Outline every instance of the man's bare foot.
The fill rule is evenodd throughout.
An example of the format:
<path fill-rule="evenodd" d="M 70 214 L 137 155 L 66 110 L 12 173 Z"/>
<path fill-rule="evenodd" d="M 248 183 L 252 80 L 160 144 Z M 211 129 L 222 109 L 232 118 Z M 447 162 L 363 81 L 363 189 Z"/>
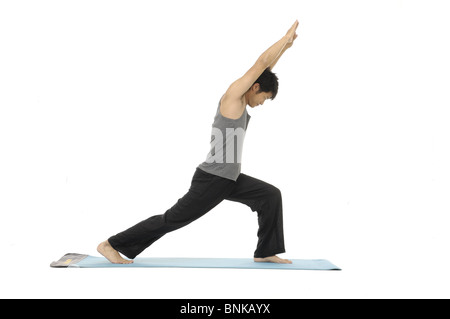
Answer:
<path fill-rule="evenodd" d="M 110 261 L 111 263 L 118 264 L 129 264 L 133 263 L 133 260 L 129 260 L 122 258 L 118 252 L 110 245 L 108 241 L 103 241 L 105 242 L 100 243 L 97 248 L 97 251 Z"/>
<path fill-rule="evenodd" d="M 288 260 L 289 259 L 284 259 L 280 258 L 277 256 L 268 256 L 270 257 L 260 258 L 254 258 L 254 261 L 257 262 L 268 262 L 277 263 L 288 264 L 292 264 L 292 261 Z"/>

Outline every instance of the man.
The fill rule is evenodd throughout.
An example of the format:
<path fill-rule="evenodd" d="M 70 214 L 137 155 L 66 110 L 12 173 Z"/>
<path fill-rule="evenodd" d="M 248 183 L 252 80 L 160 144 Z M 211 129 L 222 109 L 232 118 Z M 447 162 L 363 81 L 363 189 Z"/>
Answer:
<path fill-rule="evenodd" d="M 281 192 L 274 186 L 241 173 L 241 156 L 244 137 L 250 118 L 246 109 L 247 105 L 253 108 L 276 96 L 278 89 L 278 79 L 271 71 L 285 51 L 292 46 L 297 37 L 296 30 L 299 24 L 297 20 L 284 36 L 263 53 L 243 77 L 232 83 L 221 99 L 214 119 L 211 143 L 211 150 L 205 161 L 197 167 L 189 191 L 171 208 L 161 215 L 153 216 L 118 234 L 99 244 L 97 250 L 112 263 L 128 264 L 133 262 L 122 257 L 119 253 L 131 259 L 135 257 L 157 240 L 167 233 L 185 226 L 205 214 L 225 199 L 245 204 L 258 213 L 258 242 L 254 257 L 254 262 L 292 263 L 275 255 L 285 252 L 284 245 Z"/>

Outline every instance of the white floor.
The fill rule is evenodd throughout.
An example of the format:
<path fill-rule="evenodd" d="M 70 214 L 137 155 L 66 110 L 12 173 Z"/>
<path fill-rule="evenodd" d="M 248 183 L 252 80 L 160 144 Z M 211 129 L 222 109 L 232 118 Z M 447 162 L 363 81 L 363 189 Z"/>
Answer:
<path fill-rule="evenodd" d="M 437 260 L 425 261 L 397 262 L 393 260 L 341 260 L 340 263 L 344 269 L 342 272 L 257 270 L 209 269 L 52 269 L 46 265 L 47 260 L 43 258 L 39 259 L 29 255 L 27 261 L 21 256 L 10 255 L 9 260 L 3 262 L 1 277 L 2 285 L 0 298 L 282 298 L 286 299 L 295 298 L 448 298 L 450 279 L 448 273 L 448 261 Z M 19 260 L 24 264 L 16 265 Z"/>
<path fill-rule="evenodd" d="M 96 255 L 95 248 L 89 249 L 89 245 L 95 246 L 95 240 L 81 234 L 62 236 L 56 241 L 44 235 L 32 234 L 37 240 L 28 242 L 19 240 L 2 250 L 2 260 L 0 278 L 2 285 L 0 298 L 449 298 L 450 275 L 448 270 L 450 266 L 450 259 L 447 253 L 448 234 L 429 234 L 421 237 L 420 230 L 426 229 L 417 223 L 417 239 L 411 236 L 405 241 L 397 240 L 389 233 L 372 240 L 362 235 L 356 240 L 345 234 L 330 241 L 312 241 L 302 251 L 293 247 L 284 256 L 295 258 L 326 258 L 341 267 L 343 271 L 291 271 L 269 270 L 211 269 L 56 269 L 49 267 L 50 262 L 59 259 L 65 252 L 76 252 Z M 175 233 L 169 234 L 145 252 L 143 256 L 221 256 L 215 249 L 222 250 L 225 257 L 245 257 L 245 250 L 249 249 L 255 240 L 246 239 L 246 234 L 238 235 L 243 241 L 242 249 L 233 241 L 229 247 L 219 240 L 225 232 L 216 226 L 217 236 L 207 233 L 205 225 L 223 222 L 220 211 L 214 216 L 209 216 Z M 209 235 L 210 244 L 201 244 L 203 240 L 188 234 Z M 298 245 L 290 234 L 287 238 L 288 247 Z"/>

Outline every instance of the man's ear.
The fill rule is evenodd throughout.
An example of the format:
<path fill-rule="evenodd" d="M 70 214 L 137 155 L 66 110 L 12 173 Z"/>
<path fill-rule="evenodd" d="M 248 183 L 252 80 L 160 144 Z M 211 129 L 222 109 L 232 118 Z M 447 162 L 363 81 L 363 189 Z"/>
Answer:
<path fill-rule="evenodd" d="M 252 90 L 253 91 L 256 93 L 260 91 L 260 85 L 259 83 L 255 83 L 254 85 L 253 83 Z"/>

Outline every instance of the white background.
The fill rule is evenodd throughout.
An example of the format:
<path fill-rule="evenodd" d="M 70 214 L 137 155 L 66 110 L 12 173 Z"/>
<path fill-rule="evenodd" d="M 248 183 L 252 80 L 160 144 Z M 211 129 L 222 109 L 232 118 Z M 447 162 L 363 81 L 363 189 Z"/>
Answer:
<path fill-rule="evenodd" d="M 450 297 L 449 217 L 450 209 L 450 43 L 450 6 L 447 1 L 179 1 L 3 1 L 0 5 L 0 277 L 2 298 L 430 298 Z M 69 252 L 97 255 L 97 243 L 152 215 L 163 213 L 187 192 L 195 167 L 204 160 L 209 149 L 210 129 L 219 99 L 230 83 L 242 75 L 266 48 L 283 36 L 297 18 L 299 38 L 274 69 L 280 79 L 279 97 L 253 110 L 243 155 L 243 172 L 278 186 L 283 192 L 287 258 L 325 258 L 343 268 L 342 272 L 192 269 L 51 269 L 48 264 Z M 198 221 L 159 240 L 141 256 L 204 257 L 252 257 L 256 242 L 256 214 L 243 205 L 226 201 Z"/>

